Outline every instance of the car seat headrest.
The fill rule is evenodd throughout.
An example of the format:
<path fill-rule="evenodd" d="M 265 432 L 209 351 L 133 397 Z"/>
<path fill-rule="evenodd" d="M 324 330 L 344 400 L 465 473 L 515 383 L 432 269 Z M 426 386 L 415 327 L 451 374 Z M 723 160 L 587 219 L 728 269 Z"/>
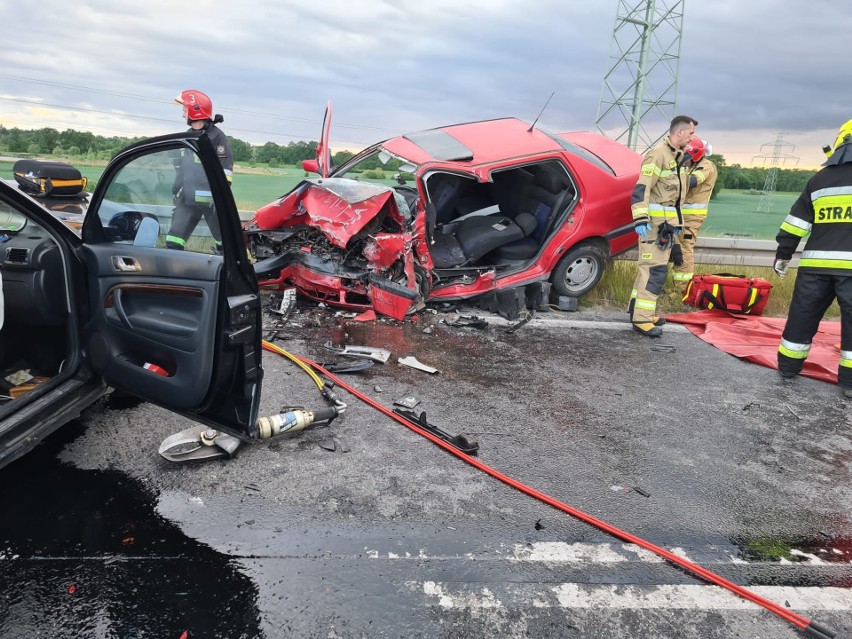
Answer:
<path fill-rule="evenodd" d="M 565 188 L 565 179 L 553 172 L 549 171 L 542 171 L 537 173 L 534 180 L 534 184 L 544 189 L 553 194 L 561 193 Z"/>

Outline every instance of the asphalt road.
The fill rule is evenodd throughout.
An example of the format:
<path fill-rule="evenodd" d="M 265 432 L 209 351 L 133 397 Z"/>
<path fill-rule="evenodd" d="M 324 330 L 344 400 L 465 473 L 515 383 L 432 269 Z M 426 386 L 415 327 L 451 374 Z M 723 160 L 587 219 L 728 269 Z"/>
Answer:
<path fill-rule="evenodd" d="M 1 472 L 7 507 L 0 530 L 1 637 L 265 637 L 578 637 L 777 638 L 803 636 L 790 622 L 490 478 L 343 391 L 348 408 L 331 426 L 241 448 L 234 460 L 172 465 L 156 454 L 162 439 L 191 425 L 148 403 L 119 409 L 105 400 L 42 452 Z M 650 340 L 631 332 L 624 316 L 591 311 L 543 313 L 512 334 L 504 319 L 467 308 L 489 322 L 487 330 L 449 326 L 455 315 L 422 313 L 418 321 L 358 323 L 323 309 L 298 312 L 280 333 L 279 346 L 325 364 L 342 359 L 321 346 L 327 343 L 383 347 L 393 352 L 389 362 L 343 379 L 385 406 L 414 395 L 431 423 L 479 442 L 479 461 L 585 513 L 670 550 L 840 634 L 852 638 L 852 407 L 833 385 L 805 378 L 782 382 L 776 372 L 728 356 L 676 326 L 667 326 L 663 339 Z M 275 414 L 284 406 L 322 407 L 323 403 L 308 376 L 283 357 L 264 353 L 263 414 Z M 440 370 L 433 375 L 397 364 L 407 354 Z"/>

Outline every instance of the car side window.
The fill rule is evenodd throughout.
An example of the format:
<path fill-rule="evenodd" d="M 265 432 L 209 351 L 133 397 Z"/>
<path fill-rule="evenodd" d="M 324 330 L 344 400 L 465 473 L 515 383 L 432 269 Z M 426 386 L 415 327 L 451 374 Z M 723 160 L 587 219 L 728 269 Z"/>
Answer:
<path fill-rule="evenodd" d="M 210 188 L 201 161 L 190 148 L 160 151 L 137 157 L 120 168 L 109 184 L 98 212 L 107 239 L 114 242 L 205 253 L 217 253 L 221 247 L 218 222 Z"/>

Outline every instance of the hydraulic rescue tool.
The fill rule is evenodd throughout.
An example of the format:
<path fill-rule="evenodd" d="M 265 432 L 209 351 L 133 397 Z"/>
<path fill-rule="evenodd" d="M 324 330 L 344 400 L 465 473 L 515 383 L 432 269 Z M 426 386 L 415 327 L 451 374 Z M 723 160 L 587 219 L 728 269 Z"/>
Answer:
<path fill-rule="evenodd" d="M 205 461 L 214 459 L 234 457 L 242 441 L 238 438 L 204 426 L 195 426 L 175 434 L 165 439 L 161 444 L 158 452 L 164 458 L 171 462 Z M 298 432 L 318 423 L 329 422 L 339 415 L 341 411 L 338 406 L 330 406 L 314 411 L 309 411 L 295 408 L 272 416 L 261 417 L 257 419 L 258 438 L 263 441 L 282 434 Z"/>

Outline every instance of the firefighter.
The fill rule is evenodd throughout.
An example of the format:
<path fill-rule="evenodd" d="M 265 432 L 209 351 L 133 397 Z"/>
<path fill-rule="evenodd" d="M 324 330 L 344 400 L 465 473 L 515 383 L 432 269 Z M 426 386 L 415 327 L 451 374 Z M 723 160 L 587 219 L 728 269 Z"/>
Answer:
<path fill-rule="evenodd" d="M 682 233 L 675 235 L 675 241 L 681 248 L 681 263 L 673 267 L 673 279 L 676 291 L 681 301 L 694 274 L 694 249 L 700 229 L 706 219 L 709 201 L 717 179 L 718 173 L 715 165 L 706 157 L 712 153 L 711 146 L 696 136 L 684 148 L 689 180 L 689 187 L 682 205 L 683 226 Z"/>
<path fill-rule="evenodd" d="M 663 318 L 656 315 L 656 302 L 666 282 L 668 274 L 668 264 L 675 233 L 680 231 L 682 220 L 680 205 L 688 187 L 688 175 L 684 165 L 684 148 L 692 139 L 698 121 L 686 115 L 678 115 L 671 121 L 668 135 L 660 142 L 646 153 L 642 161 L 640 176 L 632 194 L 632 211 L 635 230 L 639 237 L 638 252 L 638 271 L 631 295 L 629 312 L 634 330 L 645 336 L 658 337 L 662 334 Z"/>
<path fill-rule="evenodd" d="M 184 250 L 188 239 L 203 216 L 214 238 L 214 252 L 221 252 L 221 237 L 218 220 L 213 208 L 212 197 L 204 170 L 193 153 L 185 152 L 180 159 L 173 189 L 175 206 L 171 226 L 166 238 L 166 246 L 173 249 Z M 213 115 L 212 101 L 205 93 L 193 89 L 183 90 L 174 102 L 183 106 L 183 116 L 190 127 L 190 131 L 204 131 L 215 148 L 229 184 L 232 182 L 233 166 L 233 157 L 230 145 L 226 136 L 215 124 L 224 121 L 221 115 Z"/>
<path fill-rule="evenodd" d="M 779 373 L 785 378 L 790 378 L 800 373 L 808 356 L 812 340 L 828 307 L 836 298 L 841 312 L 841 338 L 838 382 L 847 398 L 852 398 L 852 119 L 842 126 L 833 146 L 825 150 L 828 157 L 822 168 L 810 180 L 783 223 L 776 238 L 778 244 L 773 269 L 781 279 L 786 276 L 792 256 L 802 238 L 808 238 L 800 260 L 792 299 L 777 356 Z"/>

